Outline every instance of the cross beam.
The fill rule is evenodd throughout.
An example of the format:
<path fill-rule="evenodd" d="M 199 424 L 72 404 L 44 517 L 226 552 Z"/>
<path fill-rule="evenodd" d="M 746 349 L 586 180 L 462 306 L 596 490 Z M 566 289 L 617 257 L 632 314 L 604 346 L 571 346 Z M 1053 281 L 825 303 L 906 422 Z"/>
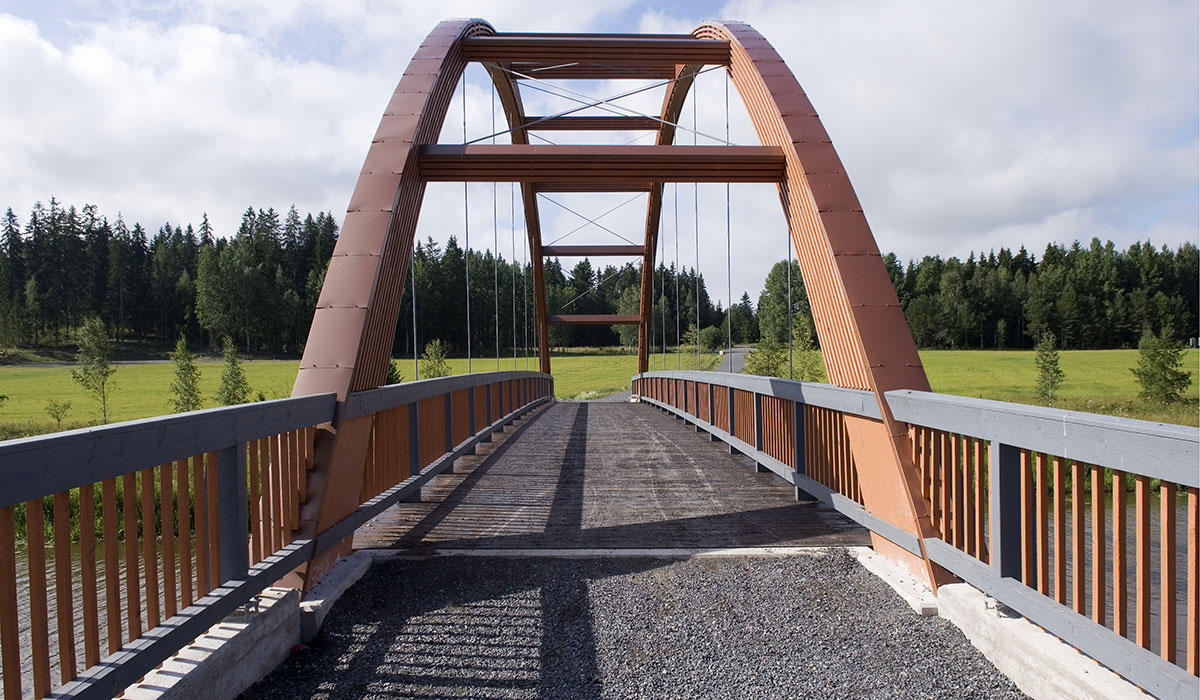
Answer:
<path fill-rule="evenodd" d="M 614 256 L 642 256 L 644 252 L 644 246 L 638 245 L 562 245 L 558 246 L 542 246 L 542 256 L 585 257 Z"/>
<path fill-rule="evenodd" d="M 637 314 L 583 314 L 579 315 L 548 315 L 547 322 L 551 325 L 637 325 L 641 323 L 641 316 Z"/>
<path fill-rule="evenodd" d="M 550 117 L 533 116 L 525 118 L 526 129 L 533 131 L 601 131 L 612 130 L 617 131 L 626 130 L 657 131 L 661 125 L 661 121 L 649 117 L 629 116 L 566 116 Z"/>
<path fill-rule="evenodd" d="M 418 159 L 421 178 L 429 182 L 497 182 L 508 181 L 629 183 L 660 182 L 719 182 L 723 183 L 782 182 L 786 169 L 785 156 L 780 148 L 759 146 L 626 146 L 566 145 L 433 145 L 420 147 Z"/>
<path fill-rule="evenodd" d="M 730 42 L 721 40 L 697 39 L 690 35 L 619 35 L 527 34 L 496 34 L 464 38 L 460 43 L 463 58 L 468 61 L 503 63 L 520 62 L 546 62 L 550 64 L 579 63 L 601 64 L 607 66 L 621 66 L 674 65 L 684 63 L 697 63 L 707 65 L 730 65 Z"/>

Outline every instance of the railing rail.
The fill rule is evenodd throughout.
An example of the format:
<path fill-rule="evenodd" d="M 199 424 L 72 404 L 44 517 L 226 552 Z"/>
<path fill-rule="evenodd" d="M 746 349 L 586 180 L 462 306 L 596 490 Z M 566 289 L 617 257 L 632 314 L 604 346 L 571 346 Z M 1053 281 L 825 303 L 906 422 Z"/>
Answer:
<path fill-rule="evenodd" d="M 845 453 L 839 415 L 881 419 L 871 393 L 779 379 L 709 372 L 664 371 L 639 374 L 633 380 L 634 394 L 695 424 L 807 492 L 908 551 L 924 556 L 998 599 L 1160 698 L 1194 698 L 1200 688 L 1200 542 L 1197 537 L 1200 429 L 916 391 L 889 391 L 885 397 L 893 417 L 909 425 L 913 456 L 937 536 L 918 541 L 917 536 L 866 511 L 854 498 L 854 479 L 829 477 L 853 462 Z M 740 427 L 743 419 L 752 412 L 753 431 Z M 1136 494 L 1129 504 L 1125 485 L 1132 480 Z"/>
<path fill-rule="evenodd" d="M 350 394 L 344 409 L 358 416 L 375 414 L 371 455 L 387 457 L 377 446 L 413 444 L 411 467 L 403 473 L 373 473 L 375 492 L 350 516 L 311 539 L 292 541 L 312 464 L 314 431 L 333 418 L 337 403 L 332 393 L 173 415 L 0 443 L 0 590 L 0 662 L 5 700 L 40 696 L 71 697 L 110 698 L 309 558 L 329 549 L 363 523 L 413 492 L 491 433 L 553 395 L 552 378 L 537 372 L 498 372 L 415 382 Z M 406 429 L 390 434 L 397 424 L 378 421 L 380 415 L 436 403 L 437 415 L 414 408 Z M 26 528 L 23 565 L 29 584 L 19 586 L 17 530 L 22 521 Z M 53 561 L 53 577 L 47 577 L 47 553 Z M 77 562 L 73 561 L 72 540 L 78 538 Z M 52 532 L 52 545 L 47 549 L 43 531 Z M 78 639 L 82 638 L 82 661 L 77 663 Z"/>

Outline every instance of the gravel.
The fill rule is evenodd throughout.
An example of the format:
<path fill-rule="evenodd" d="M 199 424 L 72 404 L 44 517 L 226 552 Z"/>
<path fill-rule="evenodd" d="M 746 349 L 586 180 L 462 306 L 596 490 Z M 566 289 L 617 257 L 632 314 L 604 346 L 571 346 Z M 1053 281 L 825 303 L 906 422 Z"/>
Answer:
<path fill-rule="evenodd" d="M 570 559 L 457 557 L 380 561 L 334 607 L 317 639 L 244 694 L 243 698 L 620 698 L 643 697 L 666 698 L 1012 698 L 1025 697 L 944 619 L 918 617 L 885 585 L 839 549 L 783 558 L 709 557 L 691 559 L 623 558 Z"/>

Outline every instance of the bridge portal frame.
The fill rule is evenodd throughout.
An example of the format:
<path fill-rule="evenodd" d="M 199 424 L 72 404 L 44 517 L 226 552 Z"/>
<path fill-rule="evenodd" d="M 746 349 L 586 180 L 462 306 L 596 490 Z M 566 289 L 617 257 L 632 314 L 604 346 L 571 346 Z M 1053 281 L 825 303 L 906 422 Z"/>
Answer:
<path fill-rule="evenodd" d="M 665 94 L 656 147 L 598 148 L 608 168 L 595 190 L 649 184 L 639 330 L 639 372 L 646 372 L 655 257 L 664 181 L 712 181 L 712 174 L 672 159 L 687 148 L 673 145 L 678 117 L 696 75 L 703 65 L 725 65 L 764 147 L 735 149 L 732 180 L 776 182 L 810 302 L 831 383 L 874 393 L 883 420 L 847 419 L 867 510 L 924 540 L 933 530 L 913 465 L 907 429 L 890 412 L 883 393 L 897 389 L 930 389 L 912 336 L 851 183 L 816 112 L 788 67 L 769 43 L 748 24 L 703 22 L 690 36 L 497 34 L 485 20 L 442 21 L 418 48 L 386 108 L 354 190 L 317 306 L 293 395 L 333 392 L 341 405 L 349 394 L 383 384 L 426 182 L 469 177 L 445 173 L 455 157 L 504 156 L 504 147 L 440 147 L 436 144 L 456 85 L 470 60 L 481 61 L 491 77 L 510 128 L 512 154 L 525 157 L 491 170 L 488 179 L 520 181 L 531 261 L 540 365 L 549 374 L 548 317 L 543 278 L 543 256 L 536 194 L 540 152 L 548 158 L 564 157 L 551 148 L 530 148 L 518 83 L 522 71 L 540 69 L 546 77 L 673 77 Z M 356 507 L 369 431 L 364 419 L 346 417 L 340 407 L 329 426 L 319 433 L 298 535 L 312 535 L 341 520 Z M 878 537 L 875 546 L 934 586 L 950 577 L 926 556 L 915 556 Z M 305 587 L 316 581 L 349 546 L 347 542 L 300 570 Z M 559 177 L 564 186 L 588 192 L 587 173 Z M 628 127 L 626 120 L 588 124 L 589 128 Z M 722 154 L 710 153 L 710 162 L 720 162 Z"/>

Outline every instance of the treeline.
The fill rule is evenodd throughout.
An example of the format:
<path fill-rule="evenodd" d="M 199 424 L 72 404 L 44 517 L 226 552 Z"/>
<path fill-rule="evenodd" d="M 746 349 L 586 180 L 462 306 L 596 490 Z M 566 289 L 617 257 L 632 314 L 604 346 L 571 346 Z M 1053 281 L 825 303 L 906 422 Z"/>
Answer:
<path fill-rule="evenodd" d="M 6 211 L 0 238 L 0 345 L 59 343 L 91 316 L 98 317 L 116 339 L 172 342 L 182 333 L 193 343 L 219 347 L 219 337 L 232 336 L 242 348 L 258 351 L 295 352 L 305 343 L 314 306 L 339 229 L 329 213 L 301 216 L 293 206 L 283 217 L 273 209 L 247 209 L 237 232 L 229 238 L 217 237 L 205 214 L 198 227 L 165 223 L 151 236 L 139 222 L 129 226 L 119 214 L 114 222 L 101 215 L 95 205 L 64 206 L 51 198 L 49 205 L 35 204 L 23 228 L 11 207 Z"/>
<path fill-rule="evenodd" d="M 68 342 L 87 316 L 99 317 L 114 337 L 171 344 L 182 334 L 194 345 L 217 349 L 226 335 L 247 351 L 296 353 L 302 349 L 339 228 L 330 214 L 248 208 L 232 237 L 218 237 L 204 216 L 199 226 L 162 224 L 152 236 L 138 223 L 128 226 L 119 215 L 112 223 L 91 204 L 78 209 L 50 200 L 49 205 L 36 204 L 23 225 L 9 207 L 0 234 L 0 345 Z M 1184 339 L 1196 335 L 1200 289 L 1200 255 L 1192 242 L 1173 249 L 1138 242 L 1123 252 L 1094 238 L 1089 247 L 1049 245 L 1039 261 L 1022 248 L 946 259 L 931 255 L 903 266 L 893 253 L 883 258 L 919 347 L 1030 348 L 1045 331 L 1054 333 L 1063 349 L 1135 347 L 1145 326 L 1160 334 L 1165 327 Z M 453 354 L 466 354 L 468 334 L 473 356 L 492 356 L 498 342 L 502 355 L 536 342 L 530 265 L 494 257 L 491 251 L 464 250 L 452 235 L 444 246 L 429 239 L 416 245 L 414 274 L 405 284 L 393 350 L 405 356 L 413 349 L 412 296 L 416 287 L 417 347 L 437 338 L 448 343 Z M 773 266 L 755 303 L 746 293 L 728 310 L 710 297 L 703 276 L 694 270 L 660 264 L 656 273 L 652 332 L 655 346 L 686 342 L 692 325 L 705 345 L 723 345 L 730 332 L 734 343 L 754 343 L 763 336 L 787 342 L 787 263 Z M 544 261 L 548 311 L 552 314 L 634 314 L 640 303 L 640 262 L 598 267 L 585 259 L 566 270 L 558 259 Z M 552 347 L 636 345 L 637 326 L 552 326 Z M 792 263 L 792 310 L 795 319 L 812 324 L 797 263 Z"/>

